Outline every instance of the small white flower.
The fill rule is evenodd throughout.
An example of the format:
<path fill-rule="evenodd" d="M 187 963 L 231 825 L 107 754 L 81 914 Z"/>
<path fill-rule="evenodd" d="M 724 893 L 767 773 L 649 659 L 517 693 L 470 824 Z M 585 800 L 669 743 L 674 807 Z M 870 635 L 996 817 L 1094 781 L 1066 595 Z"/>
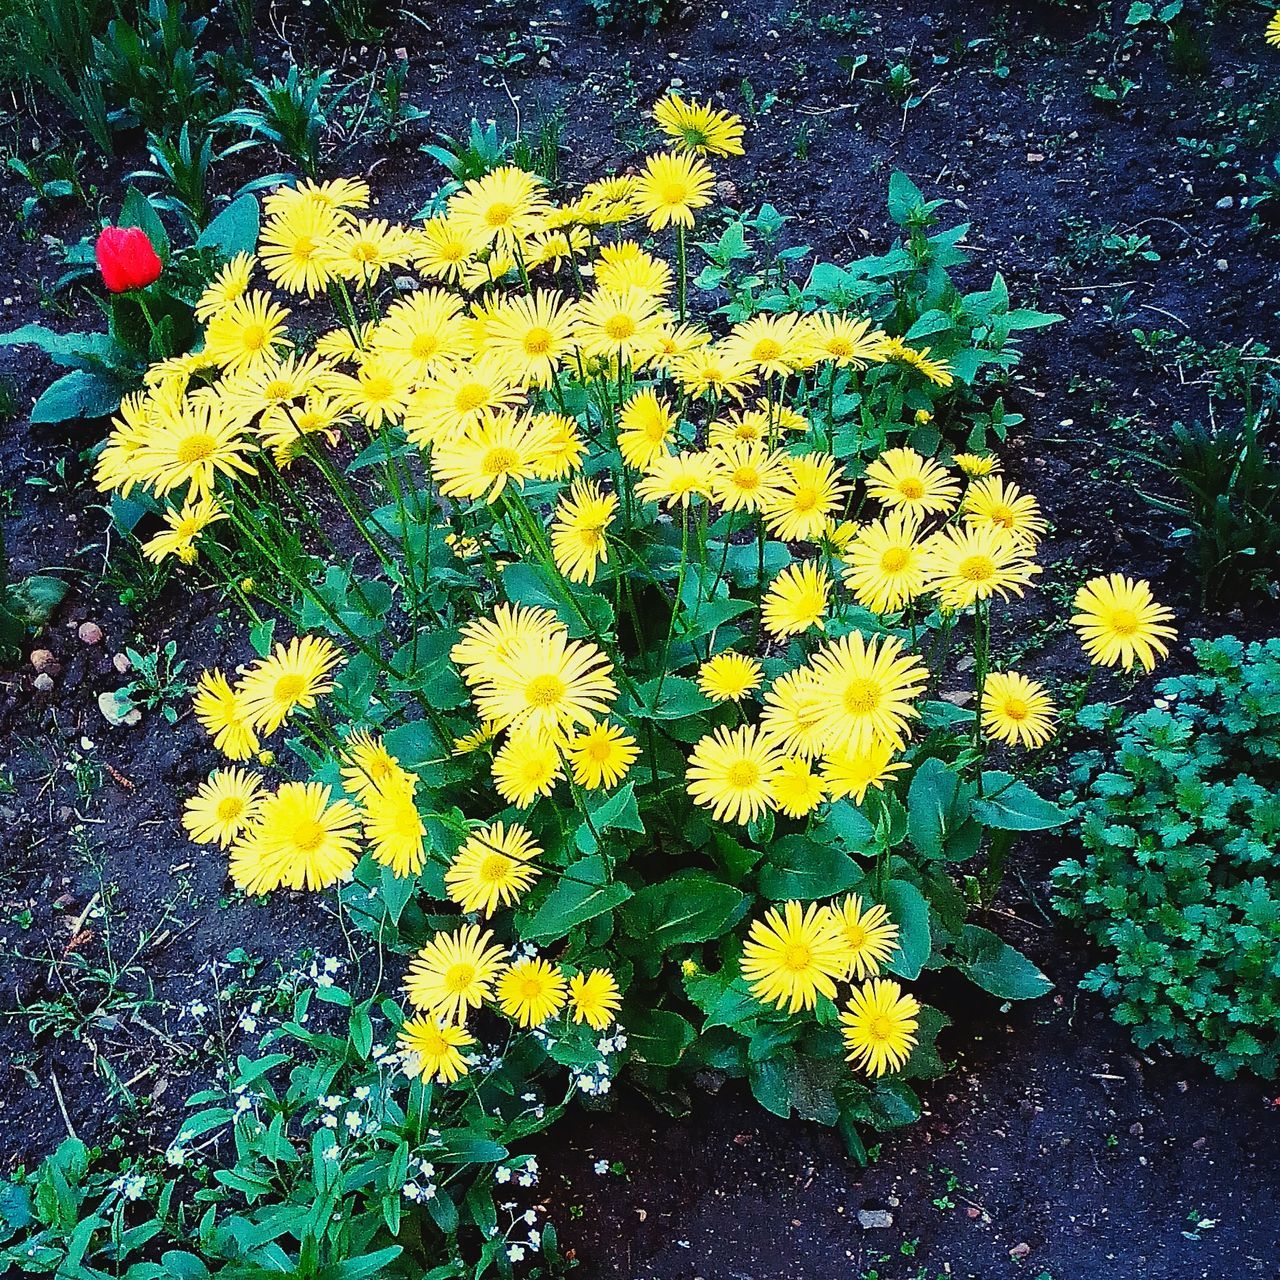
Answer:
<path fill-rule="evenodd" d="M 335 1110 L 343 1105 L 343 1098 L 337 1095 L 322 1096 L 319 1100 L 319 1105 L 323 1108 L 329 1110 Z"/>
<path fill-rule="evenodd" d="M 165 1157 L 166 1163 L 173 1167 L 181 1167 L 185 1164 L 187 1157 L 187 1151 L 176 1142 L 168 1147 L 165 1152 Z"/>
<path fill-rule="evenodd" d="M 371 1091 L 370 1087 L 366 1085 L 362 1085 L 355 1090 L 354 1097 L 358 1100 L 363 1101 L 369 1098 Z"/>
<path fill-rule="evenodd" d="M 594 1162 L 593 1169 L 596 1175 L 604 1175 L 608 1173 L 610 1166 L 607 1160 L 601 1159 Z"/>
<path fill-rule="evenodd" d="M 531 1230 L 528 1237 L 528 1242 L 531 1249 L 535 1250 L 539 1250 L 541 1245 L 541 1233 L 536 1230 Z"/>
<path fill-rule="evenodd" d="M 248 1013 L 243 1013 L 238 1022 L 240 1029 L 249 1034 L 254 1033 L 257 1028 L 257 1019 Z"/>
<path fill-rule="evenodd" d="M 208 1008 L 202 1001 L 198 1001 L 191 1004 L 188 1011 L 191 1016 L 197 1018 L 205 1016 L 208 1012 Z"/>
<path fill-rule="evenodd" d="M 250 1110 L 252 1106 L 252 1100 L 244 1095 L 237 1098 L 235 1108 L 236 1112 L 242 1114 Z"/>
<path fill-rule="evenodd" d="M 536 1224 L 537 1218 L 537 1214 L 535 1210 L 530 1208 L 522 1215 L 523 1219 L 527 1225 L 532 1226 Z"/>
<path fill-rule="evenodd" d="M 507 1252 L 508 1260 L 513 1263 L 520 1262 L 525 1258 L 526 1254 L 525 1248 L 517 1244 L 508 1245 Z"/>
<path fill-rule="evenodd" d="M 322 1123 L 324 1127 L 331 1129 L 337 1129 L 337 1118 L 332 1114 L 327 1114 L 322 1117 Z"/>
<path fill-rule="evenodd" d="M 505 1166 L 498 1166 L 495 1170 L 494 1177 L 497 1182 L 503 1184 L 510 1183 L 512 1176 L 512 1170 Z"/>
<path fill-rule="evenodd" d="M 118 1176 L 111 1184 L 112 1189 L 116 1191 L 126 1200 L 135 1201 L 141 1198 L 146 1189 L 146 1178 L 138 1173 Z"/>
<path fill-rule="evenodd" d="M 359 1134 L 362 1123 L 362 1119 L 360 1115 L 357 1111 L 352 1110 L 347 1112 L 344 1118 L 344 1122 L 347 1129 L 353 1134 Z"/>
<path fill-rule="evenodd" d="M 410 1201 L 417 1202 L 421 1194 L 420 1188 L 414 1182 L 406 1182 L 402 1188 L 402 1196 Z"/>
<path fill-rule="evenodd" d="M 339 972 L 343 963 L 338 958 L 332 957 L 327 957 L 324 962 L 324 972 L 331 975 Z"/>

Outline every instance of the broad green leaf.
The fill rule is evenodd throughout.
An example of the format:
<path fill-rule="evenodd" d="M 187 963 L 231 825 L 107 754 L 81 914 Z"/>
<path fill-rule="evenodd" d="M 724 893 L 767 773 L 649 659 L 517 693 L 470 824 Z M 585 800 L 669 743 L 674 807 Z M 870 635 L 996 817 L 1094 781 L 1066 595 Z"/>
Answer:
<path fill-rule="evenodd" d="M 740 890 L 699 873 L 693 873 L 652 884 L 638 890 L 619 912 L 631 936 L 645 951 L 661 953 L 678 944 L 700 942 L 720 937 L 743 905 L 746 897 Z"/>
<path fill-rule="evenodd" d="M 972 857 L 981 839 L 981 828 L 971 821 L 976 787 L 961 777 L 958 771 L 936 757 L 929 757 L 918 768 L 910 784 L 907 801 L 908 832 L 917 850 L 928 859 Z"/>
<path fill-rule="evenodd" d="M 769 850 L 768 859 L 758 872 L 757 882 L 760 893 L 766 898 L 777 901 L 794 899 L 804 901 L 825 898 L 852 888 L 863 878 L 862 870 L 849 855 L 834 847 L 820 844 L 803 835 L 791 835 L 775 842 Z"/>
<path fill-rule="evenodd" d="M 98 371 L 73 370 L 55 381 L 40 396 L 31 410 L 30 421 L 34 423 L 58 423 L 75 420 L 100 418 L 115 412 L 119 407 L 122 393 L 120 383 L 109 375 Z"/>
<path fill-rule="evenodd" d="M 245 194 L 236 199 L 220 212 L 207 226 L 196 241 L 196 248 L 214 248 L 222 258 L 229 259 L 242 252 L 253 253 L 259 234 L 259 203 L 253 195 Z"/>
<path fill-rule="evenodd" d="M 909 980 L 916 979 L 932 954 L 932 935 L 929 904 L 916 886 L 907 881 L 895 879 L 885 885 L 884 903 L 892 919 L 899 927 L 898 950 L 886 966 L 892 973 Z"/>
<path fill-rule="evenodd" d="M 625 1026 L 631 1051 L 636 1059 L 654 1066 L 671 1067 L 676 1065 L 695 1038 L 694 1027 L 685 1019 L 672 1011 L 637 1007 L 626 1011 L 620 1021 Z"/>
<path fill-rule="evenodd" d="M 602 859 L 597 854 L 578 860 L 559 874 L 559 880 L 523 929 L 523 936 L 530 941 L 545 943 L 564 937 L 571 929 L 619 906 L 631 897 L 631 890 L 622 883 L 607 883 L 607 873 Z"/>
<path fill-rule="evenodd" d="M 957 966 L 981 988 L 1002 999 L 1028 999 L 1040 996 L 1052 989 L 1052 984 L 1030 960 L 990 931 L 975 925 L 965 925 L 957 950 Z"/>
<path fill-rule="evenodd" d="M 1025 783 L 1001 772 L 990 771 L 983 774 L 983 794 L 974 802 L 974 812 L 986 826 L 1013 831 L 1028 831 L 1049 829 L 1064 825 L 1070 816 L 1057 805 L 1043 799 Z"/>

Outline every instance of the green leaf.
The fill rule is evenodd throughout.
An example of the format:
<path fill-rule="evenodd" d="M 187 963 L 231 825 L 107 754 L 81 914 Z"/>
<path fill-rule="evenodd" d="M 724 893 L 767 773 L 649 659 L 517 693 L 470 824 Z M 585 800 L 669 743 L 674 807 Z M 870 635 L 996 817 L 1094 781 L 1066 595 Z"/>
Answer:
<path fill-rule="evenodd" d="M 561 877 L 521 932 L 527 940 L 546 944 L 565 936 L 573 928 L 617 907 L 632 896 L 631 890 L 622 883 L 607 883 L 607 872 L 603 861 L 597 854 L 577 861 L 560 873 Z"/>
<path fill-rule="evenodd" d="M 634 784 L 629 782 L 618 791 L 602 800 L 595 808 L 589 808 L 592 823 L 596 833 L 602 835 L 613 829 L 623 829 L 643 834 L 644 829 L 634 794 Z M 578 829 L 576 839 L 577 846 L 583 853 L 590 854 L 598 852 L 598 846 L 591 827 L 584 822 Z"/>
<path fill-rule="evenodd" d="M 613 624 L 612 607 L 604 597 L 588 590 L 573 588 L 571 597 L 563 581 L 543 568 L 521 561 L 506 565 L 502 570 L 503 588 L 510 603 L 539 606 L 553 611 L 575 639 L 590 634 L 602 634 L 610 630 Z"/>
<path fill-rule="evenodd" d="M 619 913 L 630 934 L 646 952 L 661 953 L 676 945 L 710 940 L 720 937 L 745 902 L 747 896 L 735 888 L 697 872 L 654 883 L 640 889 Z"/>
<path fill-rule="evenodd" d="M 32 423 L 59 423 L 72 420 L 101 418 L 114 412 L 119 408 L 122 393 L 119 381 L 107 374 L 99 371 L 73 370 L 52 383 L 37 400 L 29 417 Z"/>
<path fill-rule="evenodd" d="M 635 1059 L 654 1066 L 671 1067 L 676 1065 L 695 1038 L 694 1027 L 685 1019 L 672 1011 L 638 1007 L 628 1010 L 620 1021 L 626 1028 L 629 1044 Z"/>
<path fill-rule="evenodd" d="M 232 202 L 213 219 L 196 240 L 196 249 L 213 248 L 224 258 L 228 259 L 242 252 L 253 253 L 259 234 L 259 208 L 257 199 L 252 194 L 245 194 Z"/>
<path fill-rule="evenodd" d="M 166 263 L 170 255 L 170 242 L 166 231 L 154 207 L 146 196 L 136 188 L 130 187 L 126 192 L 118 222 L 119 227 L 139 227 L 146 235 L 157 255 Z"/>
<path fill-rule="evenodd" d="M 789 1118 L 791 1111 L 791 1094 L 786 1066 L 781 1058 L 776 1057 L 757 1062 L 751 1062 L 748 1069 L 749 1081 L 753 1096 L 766 1110 L 784 1119 Z"/>
<path fill-rule="evenodd" d="M 898 225 L 905 225 L 913 211 L 925 204 L 923 193 L 905 173 L 895 170 L 890 177 L 888 200 L 888 211 L 891 218 Z"/>
<path fill-rule="evenodd" d="M 957 950 L 957 963 L 962 972 L 984 990 L 997 997 L 1008 1000 L 1036 998 L 1052 989 L 1052 984 L 1030 960 L 990 931 L 975 925 L 965 925 Z"/>
<path fill-rule="evenodd" d="M 890 972 L 909 980 L 916 979 L 932 954 L 932 935 L 929 904 L 916 886 L 907 881 L 896 879 L 889 881 L 885 887 L 884 903 L 894 921 L 899 927 L 898 950 L 887 965 Z"/>
<path fill-rule="evenodd" d="M 768 860 L 758 873 L 757 887 L 763 896 L 774 901 L 793 900 L 805 901 L 828 897 L 854 887 L 862 878 L 862 870 L 848 854 L 832 846 L 819 844 L 803 835 L 792 835 L 775 842 L 769 852 Z"/>
<path fill-rule="evenodd" d="M 509 1156 L 508 1148 L 496 1142 L 466 1129 L 445 1129 L 441 1135 L 442 1149 L 440 1155 L 442 1161 L 450 1163 L 499 1163 Z"/>
<path fill-rule="evenodd" d="M 936 757 L 929 757 L 920 765 L 911 781 L 907 799 L 908 831 L 915 848 L 925 857 L 937 859 L 945 857 L 959 859 L 971 856 L 976 851 L 981 838 L 981 827 L 971 820 L 976 787 L 962 778 L 958 771 Z"/>
<path fill-rule="evenodd" d="M 669 676 L 660 683 L 655 679 L 637 689 L 643 704 L 636 709 L 637 718 L 661 720 L 681 719 L 708 711 L 715 705 L 703 695 L 694 681 L 680 677 Z"/>
<path fill-rule="evenodd" d="M 985 825 L 1009 831 L 1028 831 L 1049 829 L 1064 825 L 1070 816 L 1057 805 L 1043 799 L 1025 783 L 1001 772 L 990 771 L 983 774 L 983 795 L 974 802 L 974 813 Z"/>

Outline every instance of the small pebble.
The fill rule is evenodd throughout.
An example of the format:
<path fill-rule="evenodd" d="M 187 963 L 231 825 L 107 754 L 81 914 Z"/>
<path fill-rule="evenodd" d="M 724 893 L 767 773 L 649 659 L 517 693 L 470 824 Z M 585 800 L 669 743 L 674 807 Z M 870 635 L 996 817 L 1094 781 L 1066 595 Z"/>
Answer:
<path fill-rule="evenodd" d="M 1223 197 L 1217 201 L 1215 207 L 1219 209 L 1229 209 L 1233 207 L 1234 203 L 1233 197 L 1228 195 Z"/>
<path fill-rule="evenodd" d="M 60 666 L 54 654 L 47 647 L 33 650 L 30 656 L 31 665 L 39 673 L 49 672 L 56 673 Z"/>
<path fill-rule="evenodd" d="M 87 645 L 96 645 L 102 642 L 103 636 L 102 629 L 93 621 L 84 621 L 78 628 L 78 637 L 81 642 Z"/>
<path fill-rule="evenodd" d="M 130 670 L 131 664 L 129 658 L 123 653 L 116 653 L 112 659 L 112 663 L 117 672 L 124 674 Z"/>
<path fill-rule="evenodd" d="M 54 680 L 47 672 L 43 672 L 36 676 L 34 682 L 34 688 L 41 693 L 48 693 L 53 691 L 54 687 Z"/>
<path fill-rule="evenodd" d="M 893 1214 L 887 1210 L 879 1209 L 860 1209 L 857 1214 L 859 1225 L 865 1230 L 891 1228 L 894 1220 Z"/>

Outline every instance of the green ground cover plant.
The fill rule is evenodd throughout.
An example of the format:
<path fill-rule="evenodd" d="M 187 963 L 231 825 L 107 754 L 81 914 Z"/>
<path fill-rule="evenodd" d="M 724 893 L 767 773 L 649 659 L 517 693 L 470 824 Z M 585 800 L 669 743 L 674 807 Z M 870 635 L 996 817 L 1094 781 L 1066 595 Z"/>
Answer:
<path fill-rule="evenodd" d="M 1082 721 L 1115 737 L 1112 745 L 1075 756 L 1072 777 L 1082 794 L 1076 810 L 1086 856 L 1066 861 L 1055 871 L 1058 910 L 1084 925 L 1110 956 L 1088 974 L 1083 985 L 1109 999 L 1141 1048 L 1160 1045 L 1203 1060 L 1224 1077 L 1246 1070 L 1274 1079 L 1280 1053 L 1280 963 L 1280 886 L 1275 865 L 1280 823 L 1280 640 L 1246 643 L 1229 637 L 1192 643 L 1198 671 L 1159 682 L 1154 707 L 1127 716 L 1106 706 L 1091 708 Z"/>

